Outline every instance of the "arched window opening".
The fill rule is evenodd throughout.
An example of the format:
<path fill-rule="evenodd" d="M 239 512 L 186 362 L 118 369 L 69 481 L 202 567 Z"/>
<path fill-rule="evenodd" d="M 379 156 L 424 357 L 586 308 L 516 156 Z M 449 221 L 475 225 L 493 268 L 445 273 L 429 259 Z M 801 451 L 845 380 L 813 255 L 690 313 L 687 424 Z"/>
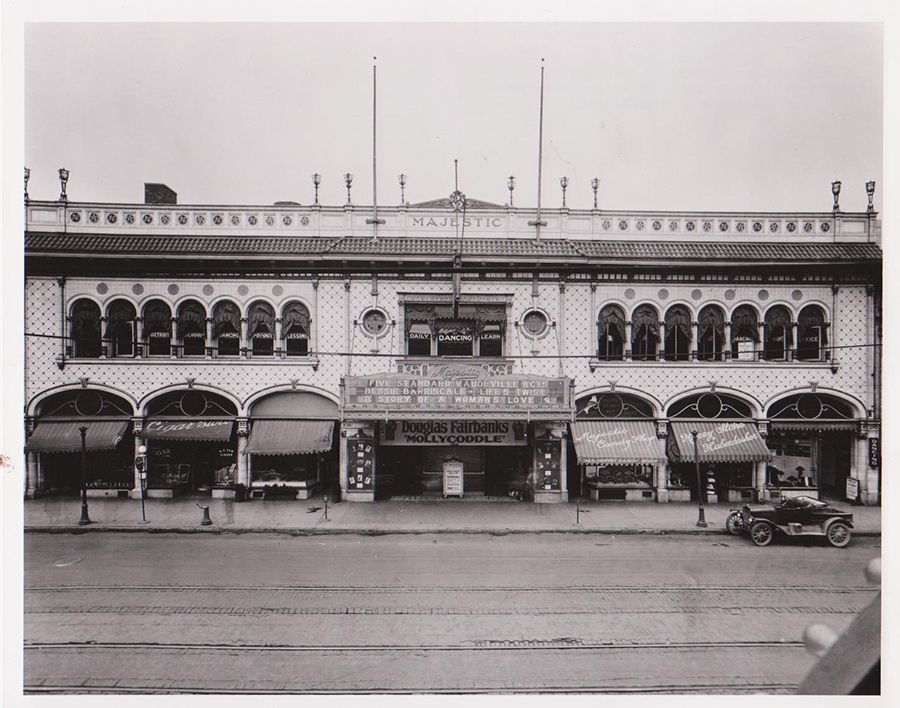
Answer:
<path fill-rule="evenodd" d="M 752 361 L 756 359 L 756 353 L 759 336 L 758 316 L 755 309 L 748 305 L 741 305 L 734 310 L 731 321 L 731 347 L 732 359 L 740 361 Z"/>
<path fill-rule="evenodd" d="M 764 338 L 763 351 L 765 359 L 771 361 L 783 361 L 788 359 L 793 342 L 790 311 L 784 306 L 778 305 L 769 309 L 765 315 Z"/>
<path fill-rule="evenodd" d="M 308 309 L 302 303 L 294 302 L 286 305 L 282 311 L 282 326 L 283 348 L 288 356 L 307 356 L 309 352 L 310 330 L 310 317 Z"/>
<path fill-rule="evenodd" d="M 143 339 L 147 342 L 150 356 L 171 356 L 171 310 L 167 304 L 158 300 L 150 301 L 145 307 L 143 314 Z"/>
<path fill-rule="evenodd" d="M 135 343 L 137 339 L 136 322 L 136 311 L 133 305 L 125 300 L 116 300 L 108 307 L 107 322 L 105 337 L 108 343 L 110 357 L 133 357 L 135 353 Z"/>
<path fill-rule="evenodd" d="M 825 357 L 825 346 L 827 342 L 827 327 L 823 310 L 819 306 L 810 305 L 802 309 L 798 317 L 798 338 L 796 354 L 796 359 L 804 361 L 822 361 Z"/>
<path fill-rule="evenodd" d="M 625 329 L 625 318 L 622 309 L 615 305 L 607 305 L 600 312 L 598 320 L 598 359 L 603 360 L 621 360 L 624 355 Z"/>
<path fill-rule="evenodd" d="M 665 314 L 665 360 L 670 361 L 688 361 L 690 357 L 691 331 L 691 314 L 687 307 L 680 305 L 673 305 Z"/>
<path fill-rule="evenodd" d="M 699 326 L 698 349 L 698 359 L 706 361 L 722 361 L 723 353 L 725 339 L 724 334 L 724 314 L 719 306 L 709 305 L 702 309 L 698 317 Z"/>
<path fill-rule="evenodd" d="M 256 302 L 249 308 L 248 315 L 249 334 L 251 341 L 251 351 L 254 356 L 272 355 L 274 351 L 274 309 L 265 302 Z"/>
<path fill-rule="evenodd" d="M 100 308 L 91 300 L 78 300 L 72 308 L 71 335 L 73 343 L 73 356 L 81 358 L 98 358 L 101 354 Z"/>
<path fill-rule="evenodd" d="M 240 310 L 236 304 L 229 301 L 222 301 L 216 304 L 213 313 L 213 334 L 216 356 L 236 356 L 240 353 L 241 321 Z"/>
<path fill-rule="evenodd" d="M 654 307 L 647 305 L 642 305 L 635 309 L 632 321 L 632 359 L 639 361 L 648 361 L 655 360 L 658 352 L 659 330 L 658 316 Z"/>
<path fill-rule="evenodd" d="M 203 356 L 206 352 L 206 314 L 204 306 L 196 301 L 190 300 L 185 302 L 179 307 L 177 320 L 178 334 L 184 356 Z"/>

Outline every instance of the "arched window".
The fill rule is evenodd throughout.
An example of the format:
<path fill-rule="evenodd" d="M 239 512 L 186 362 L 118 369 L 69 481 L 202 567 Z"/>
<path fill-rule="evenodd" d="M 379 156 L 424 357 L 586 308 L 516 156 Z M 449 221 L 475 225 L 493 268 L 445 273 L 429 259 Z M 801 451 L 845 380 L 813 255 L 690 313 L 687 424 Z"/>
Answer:
<path fill-rule="evenodd" d="M 655 308 L 649 305 L 641 305 L 635 309 L 632 320 L 632 356 L 634 360 L 641 361 L 655 360 L 658 352 L 659 328 L 658 316 Z"/>
<path fill-rule="evenodd" d="M 107 312 L 107 323 L 105 338 L 108 343 L 110 357 L 133 357 L 135 353 L 135 342 L 137 338 L 136 325 L 136 311 L 133 305 L 125 300 L 115 300 L 109 306 Z"/>
<path fill-rule="evenodd" d="M 148 342 L 149 356 L 171 356 L 171 309 L 164 301 L 154 300 L 146 304 L 143 311 L 143 339 Z"/>
<path fill-rule="evenodd" d="M 306 356 L 309 352 L 310 330 L 310 315 L 306 306 L 298 302 L 292 302 L 285 305 L 282 311 L 282 334 L 283 340 L 282 347 L 288 356 Z"/>
<path fill-rule="evenodd" d="M 622 309 L 615 305 L 607 305 L 600 312 L 598 320 L 598 358 L 602 360 L 622 360 L 624 353 L 625 331 L 625 318 Z"/>
<path fill-rule="evenodd" d="M 98 305 L 92 301 L 84 299 L 78 301 L 73 305 L 71 320 L 71 337 L 73 341 L 73 356 L 81 358 L 96 358 L 101 356 L 101 342 L 100 309 Z"/>
<path fill-rule="evenodd" d="M 274 310 L 269 304 L 260 301 L 252 304 L 248 310 L 248 319 L 249 335 L 251 342 L 251 351 L 254 356 L 272 355 L 274 351 Z"/>
<path fill-rule="evenodd" d="M 812 361 L 821 361 L 826 357 L 824 348 L 827 343 L 827 327 L 823 310 L 819 306 L 810 305 L 802 309 L 798 317 L 798 338 L 796 356 L 797 360 Z"/>
<path fill-rule="evenodd" d="M 670 361 L 688 361 L 690 357 L 691 329 L 691 312 L 683 305 L 674 305 L 667 310 L 665 317 L 665 360 Z"/>
<path fill-rule="evenodd" d="M 708 305 L 701 310 L 698 316 L 699 327 L 698 348 L 698 359 L 709 361 L 718 361 L 722 359 L 725 340 L 724 333 L 724 313 L 720 307 L 713 305 Z"/>
<path fill-rule="evenodd" d="M 758 316 L 756 310 L 748 305 L 741 305 L 734 310 L 731 321 L 731 348 L 733 360 L 752 361 L 756 359 L 756 352 L 759 335 Z"/>
<path fill-rule="evenodd" d="M 182 347 L 182 355 L 187 356 L 203 356 L 206 352 L 206 312 L 204 306 L 196 300 L 188 300 L 179 305 L 177 321 L 177 335 Z"/>
<path fill-rule="evenodd" d="M 787 307 L 777 304 L 766 311 L 765 319 L 763 353 L 766 360 L 773 361 L 783 361 L 788 359 L 793 342 L 791 322 L 791 314 Z"/>
<path fill-rule="evenodd" d="M 239 307 L 231 301 L 220 301 L 213 309 L 213 335 L 215 351 L 217 356 L 237 356 L 240 351 L 241 323 L 241 315 Z"/>

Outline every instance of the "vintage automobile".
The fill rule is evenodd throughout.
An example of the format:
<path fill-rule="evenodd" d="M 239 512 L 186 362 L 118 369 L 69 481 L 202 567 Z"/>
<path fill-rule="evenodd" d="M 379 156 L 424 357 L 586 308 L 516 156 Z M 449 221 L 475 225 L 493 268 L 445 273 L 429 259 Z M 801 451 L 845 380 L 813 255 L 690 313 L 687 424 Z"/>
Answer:
<path fill-rule="evenodd" d="M 824 536 L 831 545 L 837 547 L 846 547 L 850 541 L 853 524 L 853 515 L 830 506 L 825 502 L 806 496 L 783 498 L 773 504 L 745 505 L 741 510 L 733 510 L 726 519 L 725 525 L 728 532 L 734 535 L 748 533 L 753 543 L 758 546 L 767 546 L 773 541 L 776 531 L 789 536 Z"/>

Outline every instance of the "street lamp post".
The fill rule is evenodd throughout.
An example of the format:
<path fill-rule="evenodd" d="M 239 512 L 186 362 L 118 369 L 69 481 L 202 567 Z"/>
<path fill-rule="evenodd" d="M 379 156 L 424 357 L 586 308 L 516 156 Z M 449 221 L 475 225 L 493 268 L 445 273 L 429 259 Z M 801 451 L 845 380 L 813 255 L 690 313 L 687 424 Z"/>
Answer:
<path fill-rule="evenodd" d="M 706 521 L 703 502 L 704 498 L 704 488 L 702 484 L 699 460 L 698 443 L 698 431 L 692 429 L 691 434 L 693 441 L 697 482 L 698 506 L 699 514 L 696 526 L 706 528 L 708 525 Z"/>
<path fill-rule="evenodd" d="M 82 486 L 81 495 L 82 497 L 81 516 L 78 523 L 79 526 L 89 525 L 91 521 L 88 515 L 88 509 L 86 489 L 86 440 L 87 426 L 81 426 L 79 430 L 81 438 L 81 476 Z"/>

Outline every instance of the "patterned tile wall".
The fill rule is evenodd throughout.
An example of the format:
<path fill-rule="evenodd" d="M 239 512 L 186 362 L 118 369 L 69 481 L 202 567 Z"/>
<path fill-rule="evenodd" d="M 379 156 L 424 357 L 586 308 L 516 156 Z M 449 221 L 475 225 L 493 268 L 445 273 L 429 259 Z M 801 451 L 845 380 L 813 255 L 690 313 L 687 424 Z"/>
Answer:
<path fill-rule="evenodd" d="M 704 283 L 624 283 L 598 284 L 592 300 L 589 284 L 571 281 L 565 288 L 563 313 L 558 282 L 540 281 L 535 294 L 531 277 L 524 273 L 521 278 L 501 281 L 462 281 L 463 294 L 510 295 L 512 300 L 506 350 L 519 372 L 552 376 L 563 374 L 574 378 L 576 394 L 608 386 L 611 379 L 620 387 L 636 388 L 663 402 L 715 380 L 719 389 L 737 389 L 761 402 L 816 380 L 821 390 L 835 389 L 872 404 L 871 347 L 851 347 L 837 352 L 841 364 L 835 374 L 827 364 L 727 363 L 672 364 L 649 362 L 606 364 L 591 372 L 587 357 L 595 351 L 595 320 L 600 308 L 607 302 L 619 302 L 628 312 L 639 303 L 652 302 L 661 313 L 673 302 L 683 302 L 695 309 L 713 301 L 729 311 L 740 303 L 754 304 L 761 310 L 774 303 L 786 303 L 796 314 L 803 305 L 815 301 L 831 312 L 831 287 L 781 285 L 766 288 Z M 350 320 L 359 320 L 368 307 L 381 307 L 395 324 L 378 340 L 367 336 L 359 325 L 351 326 L 348 342 L 344 280 L 321 280 L 316 294 L 310 281 L 291 280 L 144 281 L 71 279 L 65 285 L 69 302 L 77 294 L 93 297 L 101 306 L 118 296 L 127 296 L 138 305 L 154 295 L 174 303 L 189 295 L 209 305 L 225 295 L 244 305 L 261 296 L 276 306 L 296 296 L 311 306 L 318 296 L 318 313 L 312 312 L 321 356 L 318 368 L 284 362 L 239 361 L 227 364 L 201 360 L 158 360 L 68 363 L 62 371 L 54 363 L 60 348 L 58 339 L 26 337 L 26 399 L 55 386 L 78 383 L 80 376 L 130 393 L 137 400 L 162 387 L 194 378 L 197 383 L 220 387 L 242 401 L 263 388 L 292 382 L 322 388 L 338 396 L 340 376 L 344 373 L 347 359 L 334 353 L 352 351 L 351 374 L 360 375 L 396 369 L 393 357 L 403 352 L 399 293 L 452 293 L 450 280 L 398 281 L 378 278 L 376 295 L 372 293 L 372 279 L 359 276 L 350 282 Z M 51 278 L 29 278 L 26 284 L 26 332 L 57 335 L 61 332 L 58 284 Z M 864 287 L 841 287 L 837 297 L 837 316 L 833 319 L 840 345 L 864 344 L 871 335 L 871 323 L 867 324 L 868 298 Z M 513 324 L 532 308 L 542 309 L 553 324 L 544 336 L 534 339 L 527 337 Z M 559 361 L 559 353 L 586 355 Z"/>

